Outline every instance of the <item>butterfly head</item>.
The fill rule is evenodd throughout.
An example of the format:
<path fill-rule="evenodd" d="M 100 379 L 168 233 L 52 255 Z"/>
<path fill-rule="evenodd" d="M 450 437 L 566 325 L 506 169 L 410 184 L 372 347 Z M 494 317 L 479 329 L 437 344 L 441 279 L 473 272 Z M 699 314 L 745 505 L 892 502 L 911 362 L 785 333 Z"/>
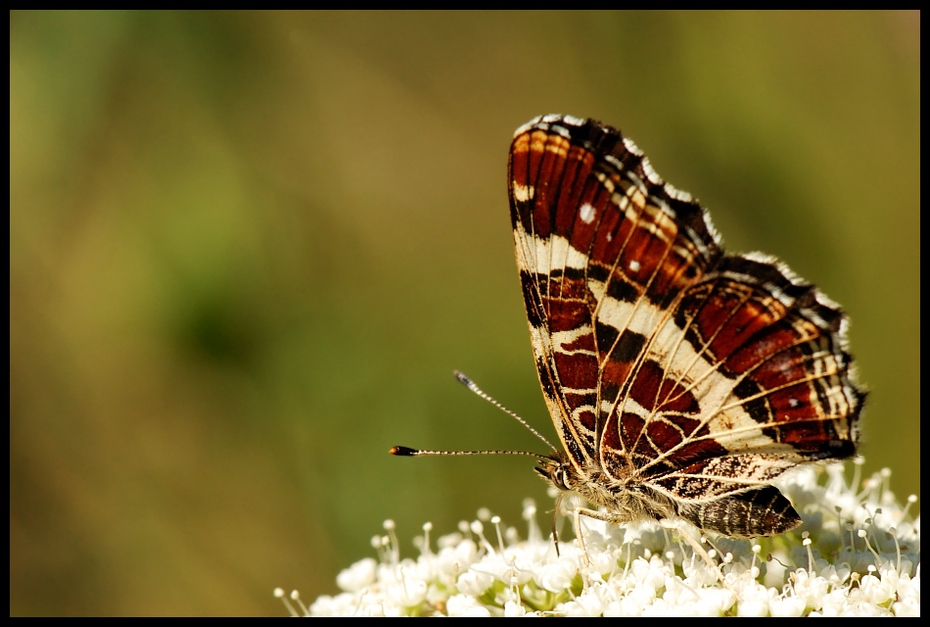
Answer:
<path fill-rule="evenodd" d="M 567 457 L 560 454 L 550 456 L 540 457 L 540 463 L 535 469 L 537 473 L 561 491 L 571 491 L 575 490 L 579 483 L 579 478 L 576 470 Z"/>

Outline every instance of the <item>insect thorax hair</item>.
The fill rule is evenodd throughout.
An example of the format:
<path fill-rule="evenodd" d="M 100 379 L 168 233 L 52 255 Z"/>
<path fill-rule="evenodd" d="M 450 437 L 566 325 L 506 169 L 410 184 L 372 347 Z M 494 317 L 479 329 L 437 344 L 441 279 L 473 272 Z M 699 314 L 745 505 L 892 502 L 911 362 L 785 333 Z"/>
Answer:
<path fill-rule="evenodd" d="M 622 481 L 607 477 L 599 466 L 592 464 L 586 469 L 580 470 L 566 457 L 554 456 L 545 459 L 535 470 L 560 491 L 576 493 L 593 505 L 606 509 L 598 518 L 609 522 L 620 523 L 642 520 L 660 520 L 679 516 L 677 509 L 671 499 L 638 482 Z"/>

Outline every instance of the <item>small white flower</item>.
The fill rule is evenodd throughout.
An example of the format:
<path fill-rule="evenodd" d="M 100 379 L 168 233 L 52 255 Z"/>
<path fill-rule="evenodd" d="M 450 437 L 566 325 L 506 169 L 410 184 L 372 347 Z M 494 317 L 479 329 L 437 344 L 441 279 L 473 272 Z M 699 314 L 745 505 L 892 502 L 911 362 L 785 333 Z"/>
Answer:
<path fill-rule="evenodd" d="M 457 586 L 462 593 L 476 597 L 483 595 L 495 582 L 494 576 L 489 573 L 476 569 L 470 569 L 462 574 L 458 579 Z"/>
<path fill-rule="evenodd" d="M 769 611 L 771 616 L 778 617 L 797 617 L 802 616 L 806 606 L 803 600 L 795 596 L 778 596 L 770 600 L 769 605 Z"/>
<path fill-rule="evenodd" d="M 340 572 L 336 581 L 343 594 L 321 597 L 306 609 L 296 593 L 275 592 L 293 615 L 391 616 L 412 615 L 485 616 L 563 615 L 606 616 L 858 616 L 883 615 L 920 616 L 920 520 L 909 517 L 913 496 L 901 507 L 888 489 L 888 474 L 878 473 L 860 486 L 850 486 L 835 465 L 824 472 L 813 468 L 800 469 L 779 484 L 805 521 L 798 530 L 753 542 L 720 537 L 707 538 L 706 556 L 697 555 L 674 531 L 649 522 L 619 526 L 582 518 L 583 544 L 562 537 L 557 555 L 553 543 L 543 537 L 535 520 L 536 505 L 524 502 L 524 519 L 528 525 L 526 541 L 516 528 L 505 528 L 497 517 L 483 511 L 478 521 L 461 523 L 459 532 L 438 538 L 435 553 L 425 537 L 418 540 L 419 558 L 402 559 L 393 523 L 385 523 L 386 536 L 378 536 L 375 546 L 381 561 L 367 558 Z M 424 536 L 433 528 L 427 523 Z"/>
<path fill-rule="evenodd" d="M 517 617 L 526 615 L 526 611 L 524 607 L 518 603 L 514 601 L 507 601 L 504 606 L 504 616 L 509 617 Z"/>
<path fill-rule="evenodd" d="M 485 617 L 491 616 L 489 609 L 483 605 L 474 597 L 466 594 L 458 594 L 449 598 L 446 604 L 447 614 L 449 616 Z"/>
<path fill-rule="evenodd" d="M 337 584 L 339 588 L 346 592 L 356 592 L 372 584 L 375 579 L 378 564 L 373 558 L 365 558 L 339 573 L 337 577 Z"/>

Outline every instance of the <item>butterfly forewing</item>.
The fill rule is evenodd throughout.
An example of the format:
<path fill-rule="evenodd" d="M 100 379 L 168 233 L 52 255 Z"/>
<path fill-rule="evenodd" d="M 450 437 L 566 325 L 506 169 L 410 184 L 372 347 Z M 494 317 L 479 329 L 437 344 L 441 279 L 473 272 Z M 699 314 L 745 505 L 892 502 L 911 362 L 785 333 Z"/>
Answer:
<path fill-rule="evenodd" d="M 796 525 L 789 502 L 767 483 L 798 462 L 851 456 L 855 452 L 857 419 L 863 395 L 853 381 L 845 345 L 845 317 L 836 306 L 774 259 L 756 255 L 726 256 L 706 212 L 690 196 L 662 183 L 640 151 L 616 130 L 593 121 L 546 115 L 518 129 L 510 151 L 509 184 L 516 253 L 538 372 L 548 406 L 565 449 L 579 476 L 605 482 L 597 488 L 617 491 L 644 486 L 678 503 L 678 513 L 704 527 L 739 536 Z M 772 514 L 752 522 L 743 521 L 764 506 Z"/>

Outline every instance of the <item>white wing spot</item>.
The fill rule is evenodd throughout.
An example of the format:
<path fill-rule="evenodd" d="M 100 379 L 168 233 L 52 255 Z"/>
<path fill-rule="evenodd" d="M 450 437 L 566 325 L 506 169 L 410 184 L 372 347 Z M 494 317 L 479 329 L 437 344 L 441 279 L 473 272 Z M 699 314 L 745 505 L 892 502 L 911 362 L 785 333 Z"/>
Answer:
<path fill-rule="evenodd" d="M 629 269 L 633 272 L 635 273 L 639 271 L 641 267 L 641 265 L 638 261 L 634 260 L 632 260 L 629 264 Z"/>
<path fill-rule="evenodd" d="M 561 120 L 568 124 L 576 126 L 583 126 L 588 120 L 568 115 L 564 115 L 566 116 L 561 116 Z"/>
<path fill-rule="evenodd" d="M 590 224 L 594 220 L 596 212 L 593 206 L 589 203 L 586 203 L 581 206 L 580 211 L 580 217 L 582 221 L 586 224 Z"/>
<path fill-rule="evenodd" d="M 513 186 L 513 196 L 517 201 L 524 202 L 534 197 L 535 190 L 533 186 L 527 186 L 518 184 L 514 181 Z"/>

